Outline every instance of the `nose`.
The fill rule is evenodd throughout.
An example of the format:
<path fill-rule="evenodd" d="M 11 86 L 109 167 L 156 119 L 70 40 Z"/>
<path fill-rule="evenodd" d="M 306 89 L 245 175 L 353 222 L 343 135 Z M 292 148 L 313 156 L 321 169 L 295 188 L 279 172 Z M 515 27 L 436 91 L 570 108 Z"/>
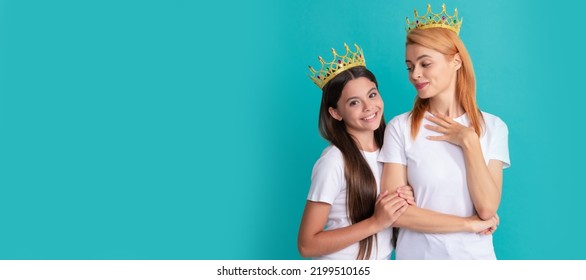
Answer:
<path fill-rule="evenodd" d="M 372 100 L 368 99 L 368 100 L 364 102 L 364 106 L 363 110 L 366 112 L 373 110 L 374 106 L 375 108 L 375 104 L 374 100 Z"/>
<path fill-rule="evenodd" d="M 411 73 L 411 79 L 414 80 L 418 80 L 421 76 L 421 72 L 419 67 L 416 67 L 414 66 Z"/>

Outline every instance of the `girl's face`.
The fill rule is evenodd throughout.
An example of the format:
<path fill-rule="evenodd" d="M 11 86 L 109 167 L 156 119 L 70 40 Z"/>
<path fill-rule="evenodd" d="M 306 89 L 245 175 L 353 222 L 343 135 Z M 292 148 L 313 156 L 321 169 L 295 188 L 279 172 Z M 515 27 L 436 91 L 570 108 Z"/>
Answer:
<path fill-rule="evenodd" d="M 383 113 L 384 108 L 384 104 L 375 83 L 364 77 L 360 77 L 347 82 L 337 103 L 337 108 L 330 107 L 329 111 L 333 118 L 344 121 L 348 132 L 353 135 L 357 135 L 361 133 L 367 132 L 371 133 L 379 127 Z"/>
<path fill-rule="evenodd" d="M 438 96 L 449 96 L 455 94 L 456 77 L 457 71 L 461 65 L 461 61 L 458 54 L 452 57 L 447 56 L 435 50 L 416 44 L 409 44 L 406 48 L 406 63 L 409 75 L 409 80 L 415 87 L 417 91 L 418 97 L 423 99 L 432 98 Z"/>

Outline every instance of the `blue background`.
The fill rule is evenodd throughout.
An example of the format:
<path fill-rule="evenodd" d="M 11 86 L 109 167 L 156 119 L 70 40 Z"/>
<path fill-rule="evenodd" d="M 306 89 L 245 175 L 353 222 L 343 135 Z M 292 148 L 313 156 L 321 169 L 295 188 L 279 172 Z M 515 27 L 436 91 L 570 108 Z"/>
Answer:
<path fill-rule="evenodd" d="M 369 68 L 377 75 L 385 103 L 386 119 L 410 109 L 415 94 L 407 79 L 404 61 L 405 17 L 426 9 L 426 1 L 280 1 L 209 1 L 125 1 L 24 0 L 0 2 L 0 259 L 298 259 L 296 236 L 309 185 L 312 166 L 326 144 L 316 130 L 320 92 L 307 77 L 307 65 L 318 66 L 317 54 L 331 59 L 330 48 L 343 49 L 343 43 L 358 43 L 364 50 Z M 499 212 L 502 222 L 494 237 L 499 259 L 585 259 L 584 208 L 583 160 L 586 155 L 582 139 L 580 114 L 584 111 L 583 67 L 584 63 L 581 14 L 586 4 L 563 0 L 542 5 L 529 1 L 451 1 L 446 2 L 449 12 L 456 6 L 465 20 L 460 35 L 471 54 L 477 75 L 480 109 L 498 115 L 508 124 L 512 167 L 504 171 L 503 199 Z M 443 1 L 429 1 L 436 11 Z"/>

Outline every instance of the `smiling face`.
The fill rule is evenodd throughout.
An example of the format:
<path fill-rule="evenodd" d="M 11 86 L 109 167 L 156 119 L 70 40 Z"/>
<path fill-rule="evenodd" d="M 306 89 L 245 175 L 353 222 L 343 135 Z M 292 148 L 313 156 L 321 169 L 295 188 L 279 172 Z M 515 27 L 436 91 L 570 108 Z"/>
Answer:
<path fill-rule="evenodd" d="M 435 50 L 416 44 L 408 44 L 406 48 L 406 63 L 409 74 L 409 80 L 415 86 L 419 98 L 425 99 L 442 96 L 449 98 L 455 95 L 457 70 L 460 68 L 461 64 L 458 53 L 454 56 L 447 56 Z"/>
<path fill-rule="evenodd" d="M 380 126 L 384 108 L 384 104 L 375 83 L 365 77 L 360 77 L 355 79 L 348 81 L 343 89 L 340 97 L 337 103 L 337 108 L 330 107 L 329 112 L 333 118 L 340 121 L 344 120 L 348 133 L 357 136 L 362 133 L 372 133 Z"/>

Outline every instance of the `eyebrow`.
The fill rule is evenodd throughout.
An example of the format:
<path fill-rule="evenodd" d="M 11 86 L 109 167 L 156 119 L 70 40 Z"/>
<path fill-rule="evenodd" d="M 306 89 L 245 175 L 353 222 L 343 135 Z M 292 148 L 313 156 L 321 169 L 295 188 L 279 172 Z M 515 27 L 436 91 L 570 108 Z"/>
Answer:
<path fill-rule="evenodd" d="M 418 57 L 417 57 L 416 61 L 418 61 L 422 59 L 423 58 L 427 58 L 425 57 L 430 58 L 432 57 L 429 55 L 424 54 L 422 55 Z M 411 64 L 411 61 L 410 60 L 406 60 L 405 62 L 410 62 Z"/>
<path fill-rule="evenodd" d="M 357 96 L 350 96 L 352 97 L 348 97 L 345 102 L 347 102 L 353 99 L 358 98 Z M 378 89 L 375 87 L 371 88 L 367 93 L 368 94 Z"/>

